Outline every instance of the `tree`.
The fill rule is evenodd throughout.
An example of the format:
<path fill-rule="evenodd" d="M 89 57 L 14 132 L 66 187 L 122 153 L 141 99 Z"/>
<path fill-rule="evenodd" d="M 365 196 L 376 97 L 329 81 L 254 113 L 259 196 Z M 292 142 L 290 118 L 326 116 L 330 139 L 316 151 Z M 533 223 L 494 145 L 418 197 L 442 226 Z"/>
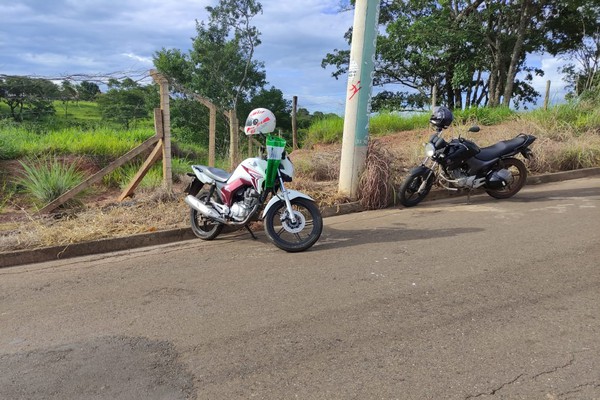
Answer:
<path fill-rule="evenodd" d="M 249 101 L 265 84 L 264 64 L 253 59 L 255 49 L 260 43 L 260 33 L 251 23 L 252 19 L 262 11 L 262 5 L 254 0 L 221 0 L 216 7 L 207 7 L 209 18 L 207 22 L 196 22 L 197 36 L 193 39 L 192 48 L 187 54 L 177 49 L 163 49 L 155 54 L 154 63 L 157 69 L 183 86 L 182 89 L 202 95 L 224 110 L 233 110 L 236 116 L 238 104 Z M 231 143 L 237 142 L 237 137 L 231 136 Z"/>
<path fill-rule="evenodd" d="M 78 93 L 75 87 L 71 83 L 70 81 L 66 80 L 62 82 L 58 92 L 61 103 L 65 113 L 65 117 L 69 116 L 68 115 L 68 108 L 69 102 L 78 100 Z"/>
<path fill-rule="evenodd" d="M 9 76 L 0 80 L 0 97 L 1 101 L 7 104 L 10 110 L 11 117 L 16 121 L 20 122 L 26 119 L 35 120 L 55 113 L 52 101 L 58 97 L 58 86 L 49 80 L 33 78 L 22 76 Z"/>
<path fill-rule="evenodd" d="M 579 95 L 586 91 L 600 87 L 600 4 L 590 4 L 584 0 L 575 0 L 571 2 L 567 2 L 557 9 L 548 23 L 551 28 L 551 36 L 553 40 L 549 49 L 554 54 L 559 53 L 561 49 L 568 49 L 563 52 L 567 55 L 568 59 L 573 61 L 565 66 L 562 71 L 572 91 L 569 96 Z"/>
<path fill-rule="evenodd" d="M 76 88 L 79 95 L 79 99 L 85 101 L 94 101 L 97 95 L 101 93 L 100 89 L 98 85 L 92 82 L 86 81 L 82 81 Z"/>
<path fill-rule="evenodd" d="M 214 103 L 225 109 L 234 109 L 240 99 L 248 99 L 265 85 L 264 65 L 260 62 L 253 60 L 254 50 L 260 43 L 258 30 L 250 24 L 252 18 L 262 11 L 262 6 L 254 0 L 221 0 L 217 7 L 207 7 L 209 14 L 208 22 L 196 22 L 197 35 L 192 41 L 192 50 L 186 54 L 177 49 L 163 49 L 155 54 L 154 61 L 156 67 L 168 76 L 175 79 L 187 88 L 208 98 Z"/>
<path fill-rule="evenodd" d="M 374 79 L 374 85 L 399 85 L 410 90 L 397 92 L 385 91 L 374 98 L 373 107 L 418 107 L 428 103 L 422 101 L 430 96 L 435 86 L 440 102 L 454 108 L 484 105 L 508 105 L 513 101 L 518 103 L 532 101 L 539 95 L 531 85 L 533 74 L 544 74 L 541 70 L 526 66 L 527 55 L 545 50 L 557 55 L 575 47 L 585 30 L 598 25 L 597 11 L 597 0 L 480 0 L 421 0 L 389 1 L 383 0 L 379 24 L 386 30 L 377 40 L 377 54 Z M 349 50 L 336 50 L 323 58 L 322 67 L 333 66 L 337 68 L 332 75 L 336 78 L 347 71 Z M 345 36 L 351 40 L 351 30 Z"/>
<path fill-rule="evenodd" d="M 308 129 L 310 126 L 312 120 L 312 116 L 311 116 L 309 111 L 305 108 L 298 108 L 296 115 L 297 115 L 297 123 L 298 129 Z"/>
<path fill-rule="evenodd" d="M 108 91 L 104 94 L 98 96 L 98 105 L 103 118 L 112 121 L 119 123 L 128 129 L 139 119 L 148 118 L 151 107 L 148 103 L 148 94 L 146 89 L 130 78 L 119 81 L 111 78 L 108 83 Z"/>

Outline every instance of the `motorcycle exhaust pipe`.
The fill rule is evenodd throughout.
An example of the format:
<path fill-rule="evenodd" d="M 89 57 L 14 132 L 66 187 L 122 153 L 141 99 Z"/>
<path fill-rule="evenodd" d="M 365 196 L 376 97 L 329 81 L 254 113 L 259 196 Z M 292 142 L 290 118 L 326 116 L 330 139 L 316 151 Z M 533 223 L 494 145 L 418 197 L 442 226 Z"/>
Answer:
<path fill-rule="evenodd" d="M 194 196 L 189 195 L 184 198 L 185 203 L 195 210 L 199 212 L 205 216 L 214 220 L 223 223 L 227 222 L 219 215 L 217 211 L 203 203 Z"/>

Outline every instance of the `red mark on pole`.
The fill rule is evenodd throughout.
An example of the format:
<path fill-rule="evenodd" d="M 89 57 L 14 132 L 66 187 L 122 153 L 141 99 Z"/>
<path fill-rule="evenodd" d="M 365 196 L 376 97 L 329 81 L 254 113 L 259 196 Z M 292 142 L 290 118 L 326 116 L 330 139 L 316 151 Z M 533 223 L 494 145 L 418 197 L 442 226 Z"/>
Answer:
<path fill-rule="evenodd" d="M 349 100 L 351 100 L 358 92 L 361 89 L 360 82 L 359 80 L 356 84 L 352 84 L 350 91 L 352 93 L 348 99 Z"/>

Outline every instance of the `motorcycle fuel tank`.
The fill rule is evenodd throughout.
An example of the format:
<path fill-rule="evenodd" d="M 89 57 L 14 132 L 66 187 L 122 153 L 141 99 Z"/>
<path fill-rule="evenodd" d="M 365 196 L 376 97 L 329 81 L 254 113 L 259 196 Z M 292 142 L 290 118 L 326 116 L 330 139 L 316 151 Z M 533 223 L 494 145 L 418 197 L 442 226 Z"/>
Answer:
<path fill-rule="evenodd" d="M 474 142 L 461 138 L 451 140 L 444 151 L 444 156 L 441 163 L 447 168 L 453 169 L 461 165 L 468 159 L 479 153 L 480 149 Z"/>

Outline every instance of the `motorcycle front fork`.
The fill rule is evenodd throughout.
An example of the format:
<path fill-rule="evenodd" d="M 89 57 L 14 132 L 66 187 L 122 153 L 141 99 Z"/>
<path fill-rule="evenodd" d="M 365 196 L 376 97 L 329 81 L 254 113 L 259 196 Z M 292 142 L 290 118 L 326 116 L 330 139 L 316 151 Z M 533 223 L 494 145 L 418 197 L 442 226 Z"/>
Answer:
<path fill-rule="evenodd" d="M 290 219 L 292 223 L 296 223 L 296 218 L 294 213 L 292 207 L 287 190 L 284 185 L 283 179 L 278 174 L 278 177 L 280 185 L 280 189 L 284 199 L 289 216 Z"/>

